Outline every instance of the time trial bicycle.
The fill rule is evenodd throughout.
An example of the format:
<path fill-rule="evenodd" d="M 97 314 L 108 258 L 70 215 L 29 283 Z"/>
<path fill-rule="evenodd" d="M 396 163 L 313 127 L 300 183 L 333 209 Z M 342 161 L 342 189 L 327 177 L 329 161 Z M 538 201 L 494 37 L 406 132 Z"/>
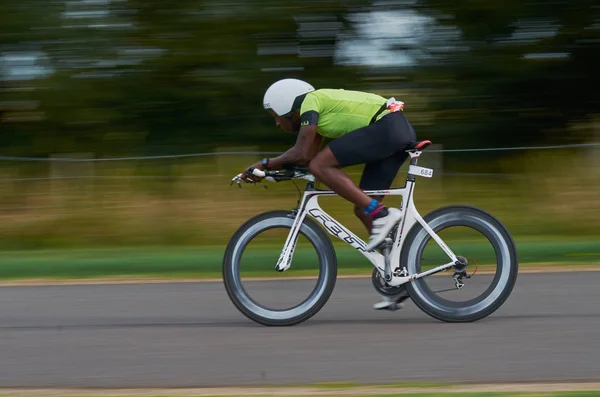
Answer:
<path fill-rule="evenodd" d="M 466 205 L 450 205 L 435 210 L 422 217 L 417 210 L 413 198 L 417 176 L 431 178 L 434 170 L 416 165 L 422 152 L 431 141 L 416 142 L 405 150 L 411 155 L 405 187 L 382 190 L 364 190 L 370 196 L 401 196 L 402 218 L 378 249 L 370 252 L 365 251 L 366 243 L 320 207 L 318 197 L 337 195 L 331 190 L 315 188 L 316 179 L 306 168 L 287 166 L 282 170 L 264 171 L 257 169 L 249 170 L 252 174 L 270 182 L 306 180 L 307 185 L 295 209 L 267 211 L 253 217 L 240 226 L 227 244 L 222 267 L 222 273 L 225 289 L 236 308 L 248 318 L 262 325 L 275 326 L 286 326 L 298 324 L 314 316 L 328 301 L 336 283 L 338 268 L 335 248 L 325 231 L 351 246 L 371 262 L 374 267 L 371 278 L 374 286 L 382 296 L 396 296 L 404 292 L 405 299 L 410 298 L 423 312 L 436 319 L 446 322 L 471 322 L 485 318 L 497 310 L 508 298 L 516 282 L 518 272 L 517 251 L 514 241 L 506 228 L 496 217 L 481 209 Z M 305 299 L 289 308 L 271 308 L 260 303 L 249 294 L 241 278 L 241 266 L 244 253 L 250 242 L 262 233 L 275 228 L 283 228 L 287 237 L 277 261 L 271 265 L 277 273 L 290 270 L 299 236 L 305 237 L 315 250 L 318 273 L 316 284 Z M 491 257 L 488 267 L 497 271 L 490 284 L 482 293 L 463 302 L 458 302 L 437 295 L 425 281 L 428 276 L 452 270 L 452 290 L 462 289 L 469 278 L 469 267 L 479 265 L 476 258 L 460 255 L 462 250 L 475 247 L 475 252 L 482 252 L 482 246 L 463 242 L 453 249 L 440 237 L 440 231 L 456 227 L 466 227 L 483 235 L 490 247 Z M 444 258 L 433 258 L 437 263 L 425 270 L 423 256 L 426 244 L 432 240 L 436 244 L 439 252 L 445 254 Z M 246 176 L 238 174 L 230 181 L 239 185 Z"/>

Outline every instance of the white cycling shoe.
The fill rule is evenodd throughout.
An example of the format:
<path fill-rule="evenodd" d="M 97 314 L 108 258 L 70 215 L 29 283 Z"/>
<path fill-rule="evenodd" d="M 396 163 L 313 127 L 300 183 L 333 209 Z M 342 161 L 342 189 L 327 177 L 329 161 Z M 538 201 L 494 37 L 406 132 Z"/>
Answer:
<path fill-rule="evenodd" d="M 404 303 L 398 301 L 403 300 L 404 294 L 399 294 L 401 295 L 390 297 L 386 296 L 382 296 L 382 300 L 372 306 L 376 310 L 388 310 L 393 311 L 401 309 L 404 307 Z"/>
<path fill-rule="evenodd" d="M 393 208 L 385 208 L 381 210 L 384 215 L 373 219 L 373 224 L 369 241 L 366 247 L 366 251 L 372 251 L 382 243 L 393 227 L 402 217 L 402 213 L 399 209 Z"/>

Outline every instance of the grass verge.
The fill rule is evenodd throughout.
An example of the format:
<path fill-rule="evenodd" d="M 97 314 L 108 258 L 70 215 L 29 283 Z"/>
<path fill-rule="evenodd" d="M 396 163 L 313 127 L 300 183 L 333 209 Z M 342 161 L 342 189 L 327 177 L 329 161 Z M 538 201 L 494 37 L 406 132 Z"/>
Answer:
<path fill-rule="evenodd" d="M 168 247 L 52 250 L 22 251 L 8 251 L 0 252 L 0 279 L 66 278 L 122 277 L 203 278 L 221 277 L 221 269 L 224 247 L 187 248 Z M 597 241 L 572 241 L 538 242 L 520 242 L 518 246 L 521 269 L 531 266 L 544 267 L 594 265 L 600 265 L 600 247 Z M 277 247 L 263 246 L 253 250 L 251 257 L 243 262 L 242 266 L 245 276 L 303 276 L 315 274 L 314 252 L 300 247 L 296 252 L 291 270 L 280 275 L 272 270 L 274 264 L 279 252 Z M 343 246 L 336 246 L 340 274 L 369 274 L 372 269 L 371 264 L 358 252 Z M 478 247 L 473 245 L 471 252 L 477 252 Z M 480 268 L 485 271 L 485 264 Z"/>
<path fill-rule="evenodd" d="M 258 186 L 246 185 L 241 189 L 229 185 L 232 176 L 259 160 L 261 156 L 234 155 L 170 160 L 120 162 L 3 163 L 0 169 L 0 249 L 61 249 L 112 246 L 223 246 L 246 219 L 265 211 L 277 209 L 292 210 L 299 196 L 296 188 L 303 189 L 306 184 L 299 182 L 266 183 L 268 190 Z M 478 207 L 496 216 L 514 236 L 549 236 L 579 237 L 589 240 L 599 237 L 600 223 L 600 168 L 589 164 L 598 158 L 598 150 L 520 151 L 490 162 L 486 156 L 479 162 L 466 163 L 464 154 L 427 152 L 420 160 L 419 165 L 435 168 L 434 178 L 419 178 L 413 198 L 422 216 L 439 207 L 454 204 L 464 204 Z M 326 212 L 360 236 L 366 237 L 366 229 L 354 214 L 353 204 L 337 196 L 319 198 L 319 203 Z M 393 182 L 393 187 L 404 187 L 408 166 L 406 162 Z M 344 168 L 356 184 L 360 179 L 364 166 Z M 401 198 L 397 196 L 384 199 L 389 206 L 400 206 Z M 581 168 L 586 172 L 573 173 Z"/>
<path fill-rule="evenodd" d="M 407 397 L 412 396 L 424 397 L 457 395 L 473 397 L 488 396 L 548 396 L 565 397 L 586 396 L 600 396 L 600 386 L 596 384 L 589 384 L 567 383 L 559 384 L 472 385 L 461 386 L 457 385 L 433 387 L 424 387 L 417 385 L 383 385 L 347 387 L 335 387 L 324 389 L 320 387 L 281 387 L 271 388 L 267 387 L 229 388 L 166 389 L 151 389 L 89 390 L 84 389 L 72 390 L 49 390 L 41 389 L 35 390 L 19 389 L 16 393 L 12 390 L 0 390 L 0 396 L 18 395 L 23 397 L 27 396 L 96 397 L 151 397 L 188 397 L 201 396 L 205 397 L 228 396 L 269 396 L 273 397 L 308 396 L 343 396 L 368 397 L 384 396 L 388 397 L 399 396 Z"/>

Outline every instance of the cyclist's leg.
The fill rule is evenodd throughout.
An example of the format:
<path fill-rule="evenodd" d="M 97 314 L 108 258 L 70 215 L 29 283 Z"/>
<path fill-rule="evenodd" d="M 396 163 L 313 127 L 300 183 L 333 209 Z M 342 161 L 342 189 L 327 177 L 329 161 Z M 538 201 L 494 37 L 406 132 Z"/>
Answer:
<path fill-rule="evenodd" d="M 386 190 L 390 188 L 400 168 L 409 156 L 407 152 L 401 151 L 385 159 L 375 162 L 366 164 L 359 185 L 362 190 Z M 407 293 L 405 288 L 401 288 L 396 296 L 381 296 L 381 300 L 373 305 L 373 308 L 377 310 L 389 310 L 393 311 L 403 308 L 403 303 L 401 303 L 406 297 Z M 372 223 L 371 219 L 361 208 L 355 207 L 355 214 L 362 221 L 369 232 L 371 231 Z M 381 202 L 385 196 L 371 196 Z"/>
<path fill-rule="evenodd" d="M 309 170 L 321 181 L 325 183 L 338 194 L 359 207 L 367 206 L 371 200 L 340 168 L 353 165 L 374 163 L 392 156 L 406 148 L 408 144 L 414 141 L 414 132 L 404 117 L 399 111 L 385 116 L 378 122 L 350 132 L 333 141 L 313 158 L 309 164 Z"/>
<path fill-rule="evenodd" d="M 400 168 L 409 156 L 405 151 L 400 151 L 387 158 L 366 164 L 358 187 L 363 190 L 386 190 L 390 188 Z M 372 219 L 364 212 L 362 208 L 355 206 L 355 214 L 363 223 L 370 234 L 372 227 Z M 369 196 L 373 199 L 382 202 L 385 196 Z"/>
<path fill-rule="evenodd" d="M 338 140 L 346 138 L 349 134 L 332 142 L 327 146 L 312 159 L 308 166 L 309 170 L 318 180 L 323 182 L 330 188 L 340 196 L 361 208 L 365 208 L 371 203 L 371 198 L 362 192 L 345 172 L 340 169 L 352 164 L 345 163 L 338 160 L 331 149 L 331 145 Z M 355 163 L 360 164 L 361 162 Z"/>
<path fill-rule="evenodd" d="M 401 112 L 395 112 L 384 117 L 378 122 L 351 132 L 333 141 L 310 162 L 309 169 L 317 178 L 325 183 L 339 195 L 365 211 L 373 221 L 371 229 L 371 238 L 367 248 L 372 249 L 379 244 L 400 217 L 400 211 L 394 208 L 388 209 L 364 193 L 340 168 L 352 165 L 375 163 L 405 150 L 408 145 L 415 140 L 414 131 Z"/>

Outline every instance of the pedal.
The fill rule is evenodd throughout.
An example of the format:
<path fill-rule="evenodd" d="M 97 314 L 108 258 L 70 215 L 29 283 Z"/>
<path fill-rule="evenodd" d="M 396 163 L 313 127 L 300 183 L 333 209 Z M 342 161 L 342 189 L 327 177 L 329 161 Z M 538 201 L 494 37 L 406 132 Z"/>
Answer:
<path fill-rule="evenodd" d="M 395 311 L 403 308 L 404 304 L 400 302 L 397 303 L 393 302 L 380 302 L 379 304 L 375 304 L 373 308 L 376 310 L 382 310 Z"/>
<path fill-rule="evenodd" d="M 373 305 L 374 310 L 384 310 L 395 311 L 404 308 L 404 301 L 409 298 L 409 294 L 405 291 L 398 295 L 392 297 L 388 296 L 384 296 L 381 301 Z"/>

